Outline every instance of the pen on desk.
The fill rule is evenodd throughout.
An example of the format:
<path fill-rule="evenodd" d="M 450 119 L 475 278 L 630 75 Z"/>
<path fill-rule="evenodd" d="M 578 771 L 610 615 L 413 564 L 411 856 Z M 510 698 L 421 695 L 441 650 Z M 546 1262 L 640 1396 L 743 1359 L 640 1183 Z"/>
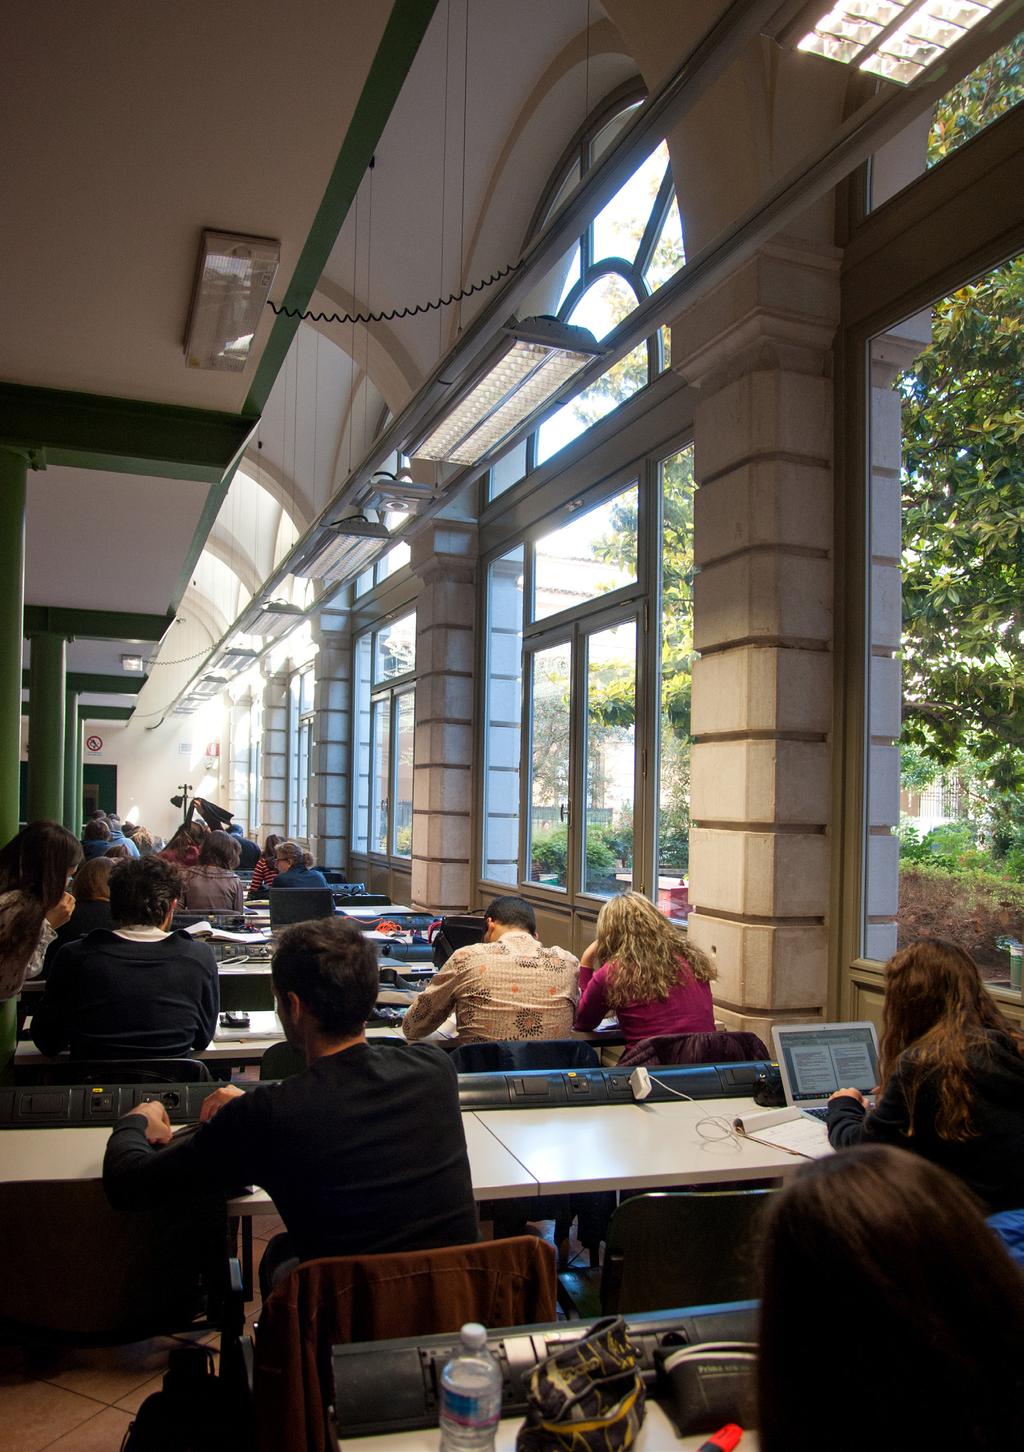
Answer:
<path fill-rule="evenodd" d="M 736 1424 L 726 1424 L 701 1445 L 697 1452 L 732 1452 L 743 1437 L 743 1429 Z"/>

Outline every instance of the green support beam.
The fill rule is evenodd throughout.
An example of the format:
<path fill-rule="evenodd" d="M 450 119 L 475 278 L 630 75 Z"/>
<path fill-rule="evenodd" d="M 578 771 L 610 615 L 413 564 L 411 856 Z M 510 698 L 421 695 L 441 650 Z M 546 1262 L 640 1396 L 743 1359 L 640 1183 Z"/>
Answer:
<path fill-rule="evenodd" d="M 127 612 L 27 605 L 24 610 L 24 634 L 44 632 L 62 635 L 69 639 L 76 637 L 94 639 L 121 640 L 132 643 L 159 642 L 173 621 L 173 614 L 162 615 Z"/>
<path fill-rule="evenodd" d="M 81 829 L 81 802 L 76 800 L 78 774 L 76 745 L 81 739 L 81 725 L 78 715 L 78 693 L 72 688 L 68 676 L 65 698 L 64 775 L 64 803 L 63 824 L 77 835 Z"/>
<path fill-rule="evenodd" d="M 17 834 L 19 823 L 22 669 L 22 625 L 24 582 L 25 507 L 28 459 L 25 453 L 0 448 L 0 633 L 0 846 Z M 2 1032 L 0 1034 L 0 1063 L 3 1059 Z"/>
<path fill-rule="evenodd" d="M 29 821 L 44 819 L 61 822 L 64 814 L 63 774 L 64 770 L 66 640 L 63 634 L 40 633 L 31 635 L 29 703 L 27 817 Z"/>
<path fill-rule="evenodd" d="M 305 310 L 337 240 L 350 206 L 369 166 L 419 46 L 437 6 L 438 0 L 394 0 L 392 10 L 345 136 L 340 153 L 281 305 L 299 311 Z M 299 326 L 299 319 L 277 314 L 243 408 L 246 414 L 255 417 L 261 414 Z"/>
<path fill-rule="evenodd" d="M 256 425 L 252 416 L 5 383 L 0 385 L 0 446 L 29 451 L 38 465 L 55 464 L 217 484 L 234 470 Z"/>
<path fill-rule="evenodd" d="M 69 671 L 66 676 L 66 689 L 80 694 L 109 694 L 132 695 L 139 694 L 148 677 Z M 29 670 L 22 670 L 22 687 L 29 689 Z"/>
<path fill-rule="evenodd" d="M 128 721 L 132 716 L 135 708 L 131 706 L 109 705 L 89 705 L 80 703 L 78 709 L 78 718 L 80 722 L 100 720 Z M 21 706 L 21 716 L 30 715 L 30 703 L 26 702 Z"/>
<path fill-rule="evenodd" d="M 81 722 L 97 720 L 115 720 L 126 721 L 130 719 L 135 708 L 126 706 L 79 704 L 79 718 Z"/>

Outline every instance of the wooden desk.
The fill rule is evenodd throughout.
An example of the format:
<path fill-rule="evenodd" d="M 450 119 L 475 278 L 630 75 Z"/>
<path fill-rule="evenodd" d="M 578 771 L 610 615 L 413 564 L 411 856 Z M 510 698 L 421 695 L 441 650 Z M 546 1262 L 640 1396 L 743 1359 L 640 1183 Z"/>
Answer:
<path fill-rule="evenodd" d="M 657 1404 L 648 1401 L 643 1425 L 634 1447 L 639 1452 L 696 1452 L 709 1434 L 678 1438 L 666 1415 Z M 437 1452 L 439 1435 L 437 1426 L 413 1431 L 385 1433 L 379 1436 L 354 1438 L 341 1434 L 344 1452 Z M 508 1418 L 499 1423 L 494 1452 L 514 1452 L 517 1432 L 522 1423 L 522 1419 Z M 757 1432 L 746 1431 L 737 1452 L 758 1452 Z"/>
<path fill-rule="evenodd" d="M 633 1104 L 540 1110 L 481 1110 L 477 1117 L 536 1179 L 541 1194 L 696 1185 L 721 1181 L 740 1181 L 790 1176 L 806 1161 L 777 1149 L 705 1126 L 705 1132 L 722 1138 L 702 1138 L 697 1122 L 719 1117 L 730 1123 L 735 1114 L 749 1113 L 753 1102 L 749 1097 L 688 1103 Z"/>

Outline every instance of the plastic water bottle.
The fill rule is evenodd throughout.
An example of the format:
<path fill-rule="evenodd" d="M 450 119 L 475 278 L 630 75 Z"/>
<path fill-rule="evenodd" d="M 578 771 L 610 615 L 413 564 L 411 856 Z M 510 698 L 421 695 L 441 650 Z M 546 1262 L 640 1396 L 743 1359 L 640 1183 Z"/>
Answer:
<path fill-rule="evenodd" d="M 497 1425 L 500 1418 L 502 1381 L 499 1365 L 488 1349 L 486 1329 L 478 1323 L 468 1323 L 461 1328 L 461 1346 L 443 1368 L 441 1379 L 440 1452 L 490 1452 L 494 1448 Z"/>

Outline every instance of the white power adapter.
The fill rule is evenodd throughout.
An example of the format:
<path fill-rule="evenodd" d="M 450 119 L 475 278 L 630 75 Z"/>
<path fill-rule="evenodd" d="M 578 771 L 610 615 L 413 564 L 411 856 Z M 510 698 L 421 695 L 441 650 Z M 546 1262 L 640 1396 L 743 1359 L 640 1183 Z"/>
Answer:
<path fill-rule="evenodd" d="M 652 1084 L 650 1075 L 646 1067 L 638 1066 L 632 1072 L 629 1078 L 629 1082 L 635 1102 L 643 1101 L 652 1093 Z"/>

